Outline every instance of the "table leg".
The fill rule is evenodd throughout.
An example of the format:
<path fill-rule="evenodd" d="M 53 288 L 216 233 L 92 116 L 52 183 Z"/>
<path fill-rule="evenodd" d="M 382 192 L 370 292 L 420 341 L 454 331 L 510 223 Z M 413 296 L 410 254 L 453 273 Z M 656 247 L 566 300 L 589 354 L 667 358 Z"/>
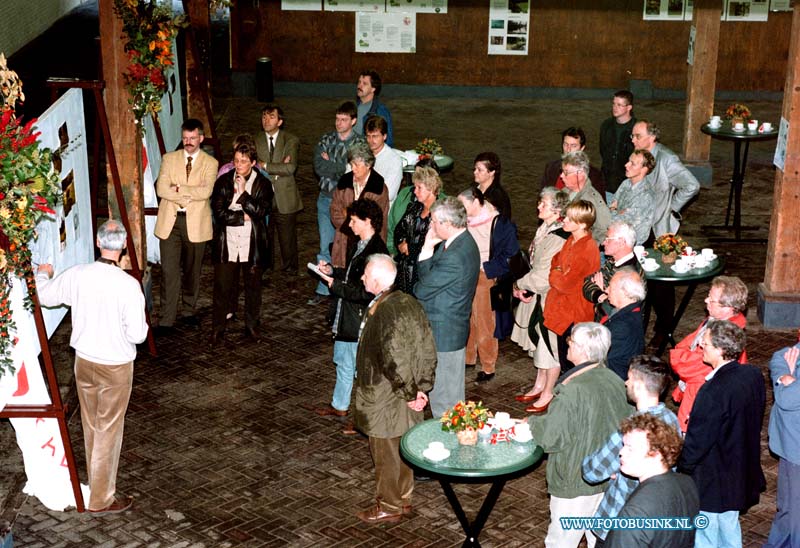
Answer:
<path fill-rule="evenodd" d="M 662 355 L 666 347 L 669 342 L 674 347 L 676 346 L 676 342 L 673 336 L 673 334 L 677 328 L 682 317 L 692 298 L 698 284 L 696 283 L 689 283 L 685 293 L 673 317 L 673 321 L 672 326 L 668 335 L 658 348 L 658 356 Z"/>
<path fill-rule="evenodd" d="M 474 521 L 470 523 L 454 491 L 450 482 L 440 479 L 440 483 L 446 496 L 466 535 L 463 547 L 480 547 L 478 537 L 497 501 L 505 485 L 505 480 L 500 480 L 493 482 L 489 492 L 484 500 Z"/>

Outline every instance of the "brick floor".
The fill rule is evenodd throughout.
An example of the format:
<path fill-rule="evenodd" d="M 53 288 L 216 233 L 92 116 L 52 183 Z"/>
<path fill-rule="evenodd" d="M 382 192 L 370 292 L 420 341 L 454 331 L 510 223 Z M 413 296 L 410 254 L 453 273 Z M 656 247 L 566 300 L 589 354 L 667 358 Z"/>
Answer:
<path fill-rule="evenodd" d="M 207 346 L 210 331 L 211 269 L 207 260 L 204 270 L 200 328 L 179 327 L 177 334 L 159 342 L 159 357 L 152 357 L 143 349 L 138 357 L 118 481 L 120 491 L 137 496 L 133 512 L 97 519 L 74 512 L 49 512 L 36 499 L 20 494 L 25 476 L 9 422 L 0 421 L 0 519 L 11 520 L 17 546 L 198 547 L 259 546 L 458 546 L 464 538 L 438 483 L 416 484 L 413 516 L 395 525 L 366 526 L 353 515 L 373 502 L 374 478 L 366 438 L 340 435 L 341 420 L 314 414 L 311 408 L 329 401 L 334 381 L 331 340 L 322 308 L 305 305 L 315 283 L 304 274 L 293 279 L 272 275 L 264 287 L 263 340 L 259 345 L 245 344 L 240 337 L 241 323 L 234 324 L 227 348 L 211 351 Z M 395 119 L 397 144 L 407 149 L 424 136 L 436 137 L 456 160 L 456 170 L 445 177 L 446 190 L 452 194 L 470 185 L 472 158 L 484 149 L 497 150 L 503 161 L 503 180 L 511 195 L 522 242 L 526 246 L 535 231 L 536 190 L 543 165 L 560 151 L 560 130 L 572 124 L 590 128 L 588 152 L 596 157 L 596 128 L 608 112 L 608 101 L 434 99 L 386 97 Z M 541 546 L 549 520 L 544 462 L 526 476 L 508 483 L 480 538 L 485 546 Z M 313 259 L 317 246 L 315 207 L 316 189 L 309 162 L 318 136 L 332 128 L 334 108 L 341 98 L 279 98 L 287 114 L 287 128 L 301 137 L 299 182 L 306 208 L 300 218 L 301 264 Z M 751 291 L 748 354 L 764 371 L 771 353 L 795 339 L 794 330 L 765 330 L 755 317 L 755 290 L 763 277 L 767 246 L 759 244 L 715 244 L 727 261 L 727 274 L 742 276 Z M 475 386 L 468 374 L 467 396 L 484 400 L 491 408 L 523 416 L 523 407 L 511 397 L 532 382 L 532 361 L 513 343 L 502 341 L 496 379 L 482 387 Z M 696 249 L 707 245 L 708 236 L 699 225 L 723 221 L 732 153 L 730 144 L 712 143 L 713 182 L 686 211 L 682 233 Z M 768 227 L 774 174 L 770 144 L 752 145 L 745 192 L 744 224 Z M 760 503 L 742 518 L 745 546 L 760 546 L 767 536 L 775 506 L 776 461 L 767 450 L 765 416 L 762 461 L 769 486 Z M 225 148 L 234 134 L 257 128 L 260 107 L 254 100 L 217 98 L 214 103 Z M 639 102 L 635 108 L 639 116 L 655 119 L 662 126 L 665 144 L 679 151 L 684 105 L 679 102 Z M 67 321 L 51 340 L 65 399 L 77 410 L 71 372 L 72 352 L 68 347 L 69 325 Z M 682 337 L 700 322 L 707 285 L 701 285 L 676 334 Z M 489 488 L 484 485 L 457 485 L 456 490 L 469 514 L 473 516 Z M 69 424 L 81 476 L 85 480 L 80 419 L 74 411 Z M 781 104 L 755 101 L 749 105 L 760 119 L 777 120 Z"/>

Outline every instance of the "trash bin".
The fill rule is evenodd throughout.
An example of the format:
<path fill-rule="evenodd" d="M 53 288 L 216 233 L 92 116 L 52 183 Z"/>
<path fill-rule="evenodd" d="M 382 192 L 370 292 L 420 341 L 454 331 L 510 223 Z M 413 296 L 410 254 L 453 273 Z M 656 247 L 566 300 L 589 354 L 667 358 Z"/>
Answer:
<path fill-rule="evenodd" d="M 272 60 L 268 57 L 262 57 L 257 60 L 256 74 L 257 100 L 260 102 L 272 102 L 274 99 L 273 80 L 272 71 Z"/>

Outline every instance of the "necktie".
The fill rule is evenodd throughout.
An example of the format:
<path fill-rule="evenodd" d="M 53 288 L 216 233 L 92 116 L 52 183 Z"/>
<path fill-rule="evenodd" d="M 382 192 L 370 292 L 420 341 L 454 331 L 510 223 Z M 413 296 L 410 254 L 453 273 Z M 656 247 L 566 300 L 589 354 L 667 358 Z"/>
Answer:
<path fill-rule="evenodd" d="M 186 173 L 187 181 L 189 177 L 192 170 L 192 157 L 188 155 L 187 159 L 186 168 Z"/>
<path fill-rule="evenodd" d="M 271 163 L 273 160 L 274 151 L 274 147 L 273 136 L 269 136 L 269 159 Z"/>

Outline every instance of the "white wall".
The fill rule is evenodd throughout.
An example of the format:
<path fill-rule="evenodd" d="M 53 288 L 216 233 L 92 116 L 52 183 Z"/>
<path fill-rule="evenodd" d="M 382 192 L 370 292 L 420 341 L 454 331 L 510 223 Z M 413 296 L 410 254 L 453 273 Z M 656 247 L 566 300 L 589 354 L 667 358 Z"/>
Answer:
<path fill-rule="evenodd" d="M 48 28 L 64 15 L 82 4 L 97 1 L 95 0 L 0 0 L 0 51 L 8 57 L 17 51 Z"/>

